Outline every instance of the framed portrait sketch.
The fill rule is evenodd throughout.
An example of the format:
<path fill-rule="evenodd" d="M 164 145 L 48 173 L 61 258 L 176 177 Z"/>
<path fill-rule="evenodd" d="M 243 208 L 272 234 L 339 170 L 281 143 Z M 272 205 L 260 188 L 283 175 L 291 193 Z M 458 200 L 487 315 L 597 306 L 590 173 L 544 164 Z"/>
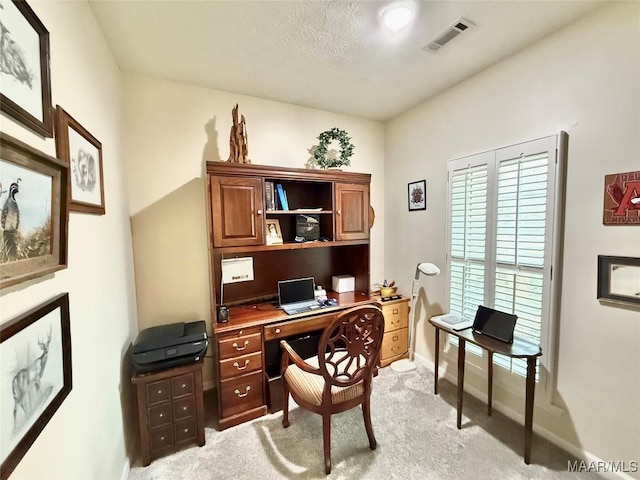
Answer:
<path fill-rule="evenodd" d="M 602 256 L 598 255 L 598 268 L 597 299 L 609 302 L 640 306 L 640 258 L 628 257 Z"/>
<path fill-rule="evenodd" d="M 58 157 L 69 165 L 70 171 L 70 211 L 103 215 L 105 212 L 102 155 L 102 144 L 72 117 L 58 105 L 56 109 L 56 153 Z"/>
<path fill-rule="evenodd" d="M 51 97 L 51 87 L 49 61 L 49 33 L 26 2 L 15 0 L 0 2 L 0 25 L 1 33 L 0 64 L 0 108 L 3 112 L 44 137 L 53 137 L 53 113 Z"/>
<path fill-rule="evenodd" d="M 420 210 L 426 210 L 426 180 L 422 180 L 414 182 L 408 184 L 408 205 L 409 211 Z"/>
<path fill-rule="evenodd" d="M 67 239 L 68 217 L 67 192 L 67 166 L 59 160 L 49 156 L 23 143 L 4 133 L 0 134 L 0 289 L 66 268 L 67 258 Z"/>
<path fill-rule="evenodd" d="M 0 422 L 1 480 L 5 480 L 12 472 L 72 389 L 72 378 L 70 324 L 68 294 L 64 293 L 23 314 L 6 324 L 0 330 L 0 408 L 2 417 Z"/>
<path fill-rule="evenodd" d="M 283 240 L 280 225 L 278 219 L 266 219 L 266 244 L 271 245 L 282 244 Z"/>

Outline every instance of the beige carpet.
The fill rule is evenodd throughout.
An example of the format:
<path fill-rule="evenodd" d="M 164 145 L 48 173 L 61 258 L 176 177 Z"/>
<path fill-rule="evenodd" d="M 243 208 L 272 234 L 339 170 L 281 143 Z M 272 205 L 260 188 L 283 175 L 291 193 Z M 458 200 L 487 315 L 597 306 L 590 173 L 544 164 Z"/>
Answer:
<path fill-rule="evenodd" d="M 206 428 L 206 445 L 200 448 L 195 446 L 153 461 L 149 467 L 142 467 L 138 458 L 131 468 L 129 480 L 287 479 L 452 479 L 564 479 L 599 478 L 594 474 L 568 472 L 568 462 L 575 458 L 534 434 L 531 465 L 525 465 L 522 458 L 523 442 L 523 426 L 494 411 L 493 417 L 486 416 L 486 405 L 469 395 L 465 396 L 462 430 L 456 430 L 455 386 L 445 381 L 440 381 L 440 396 L 433 395 L 433 373 L 421 367 L 415 372 L 397 373 L 385 367 L 374 381 L 372 400 L 372 420 L 378 445 L 374 452 L 369 449 L 360 407 L 334 416 L 332 422 L 332 474 L 324 476 L 322 447 L 321 418 L 292 405 L 290 416 L 291 426 L 286 430 L 281 427 L 281 413 L 271 415 L 219 432 L 210 426 Z M 205 409 L 214 410 L 210 397 L 205 397 Z M 210 418 L 206 425 L 214 425 Z"/>

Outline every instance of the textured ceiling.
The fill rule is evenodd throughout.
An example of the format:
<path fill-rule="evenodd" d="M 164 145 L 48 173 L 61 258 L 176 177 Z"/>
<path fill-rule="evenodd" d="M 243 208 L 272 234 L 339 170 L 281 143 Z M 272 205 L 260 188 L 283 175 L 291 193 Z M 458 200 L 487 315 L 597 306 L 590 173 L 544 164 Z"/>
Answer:
<path fill-rule="evenodd" d="M 603 1 L 441 1 L 415 2 L 419 14 L 412 26 L 396 35 L 383 31 L 378 22 L 378 11 L 390 2 L 354 1 L 109 1 L 91 0 L 90 4 L 122 70 L 212 88 L 376 120 L 387 120 L 569 24 L 601 6 Z M 426 52 L 421 48 L 459 17 L 465 17 L 476 24 L 436 53 Z"/>

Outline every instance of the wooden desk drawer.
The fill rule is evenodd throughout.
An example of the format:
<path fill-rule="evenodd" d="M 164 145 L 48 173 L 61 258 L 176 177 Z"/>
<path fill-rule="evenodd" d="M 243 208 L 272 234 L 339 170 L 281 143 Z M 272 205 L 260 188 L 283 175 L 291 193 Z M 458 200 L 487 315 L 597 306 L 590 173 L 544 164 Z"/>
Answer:
<path fill-rule="evenodd" d="M 331 323 L 339 312 L 335 313 L 332 313 L 306 318 L 288 321 L 264 327 L 265 342 L 266 341 L 277 339 L 284 339 L 290 336 L 297 335 L 311 331 L 323 329 Z"/>
<path fill-rule="evenodd" d="M 196 438 L 197 431 L 196 424 L 196 419 L 192 418 L 175 424 L 175 443 L 191 440 Z"/>
<path fill-rule="evenodd" d="M 177 421 L 196 416 L 195 403 L 195 396 L 189 396 L 178 400 L 173 401 L 173 417 L 175 421 Z"/>
<path fill-rule="evenodd" d="M 234 330 L 216 334 L 216 336 L 219 341 L 222 340 L 238 339 L 238 338 L 257 333 L 261 333 L 262 328 L 259 326 L 253 326 L 255 327 L 241 328 Z"/>
<path fill-rule="evenodd" d="M 194 391 L 194 378 L 193 374 L 189 373 L 171 379 L 172 395 L 173 399 L 179 397 L 186 395 L 193 395 Z"/>
<path fill-rule="evenodd" d="M 262 347 L 261 334 L 257 333 L 249 335 L 227 339 L 219 340 L 218 345 L 219 358 L 224 359 L 261 351 Z"/>
<path fill-rule="evenodd" d="M 226 417 L 252 409 L 263 405 L 263 371 L 250 374 L 228 380 L 221 381 L 221 392 L 222 416 Z"/>
<path fill-rule="evenodd" d="M 148 409 L 148 419 L 150 428 L 158 427 L 162 425 L 172 423 L 171 410 L 171 402 L 167 402 L 163 404 L 161 404 Z"/>
<path fill-rule="evenodd" d="M 383 314 L 385 318 L 385 332 L 388 332 L 402 328 L 407 328 L 408 324 L 408 307 L 407 302 L 403 302 L 399 303 L 395 303 L 390 305 L 384 305 L 382 308 Z"/>
<path fill-rule="evenodd" d="M 220 377 L 222 380 L 241 375 L 262 369 L 262 352 L 257 352 L 251 354 L 245 355 L 220 361 Z"/>
<path fill-rule="evenodd" d="M 173 445 L 173 425 L 169 425 L 158 429 L 151 430 L 150 435 L 150 440 L 151 450 L 157 450 L 169 446 Z"/>
<path fill-rule="evenodd" d="M 164 380 L 158 381 L 147 384 L 146 387 L 147 405 L 153 405 L 153 404 L 165 401 L 169 401 L 171 397 L 170 385 L 169 378 Z"/>
<path fill-rule="evenodd" d="M 386 333 L 384 335 L 380 354 L 381 360 L 406 353 L 408 349 L 408 328 L 402 329 Z"/>

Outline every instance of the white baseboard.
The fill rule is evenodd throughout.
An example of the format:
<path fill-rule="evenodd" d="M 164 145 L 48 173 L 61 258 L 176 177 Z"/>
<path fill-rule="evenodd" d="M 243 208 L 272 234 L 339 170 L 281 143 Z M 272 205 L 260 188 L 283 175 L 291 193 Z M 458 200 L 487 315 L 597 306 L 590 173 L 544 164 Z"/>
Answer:
<path fill-rule="evenodd" d="M 127 480 L 129 476 L 130 470 L 130 465 L 129 458 L 125 458 L 125 460 L 121 477 L 120 476 L 121 480 Z"/>
<path fill-rule="evenodd" d="M 610 464 L 582 448 L 571 443 L 560 437 L 554 433 L 534 423 L 533 426 L 533 431 L 550 442 L 575 456 L 576 458 L 584 460 L 587 464 Z M 496 410 L 515 421 L 524 424 L 524 417 L 519 413 L 499 402 L 494 399 L 492 405 Z M 433 362 L 419 354 L 415 354 L 414 361 L 418 364 L 425 367 L 433 373 L 435 370 L 435 366 Z M 465 391 L 480 400 L 486 402 L 487 398 L 487 394 L 469 385 L 465 385 Z M 629 474 L 622 472 L 608 472 L 608 478 L 614 478 L 628 480 L 637 480 Z M 457 378 L 447 372 L 440 378 L 444 377 L 456 386 Z"/>

